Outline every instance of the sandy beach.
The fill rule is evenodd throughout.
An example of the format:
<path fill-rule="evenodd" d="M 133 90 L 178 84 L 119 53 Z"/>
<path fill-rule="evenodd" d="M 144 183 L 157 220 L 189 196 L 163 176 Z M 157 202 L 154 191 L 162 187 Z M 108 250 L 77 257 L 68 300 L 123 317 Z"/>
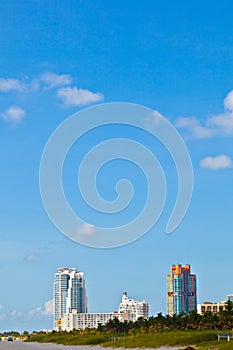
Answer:
<path fill-rule="evenodd" d="M 112 350 L 112 348 L 104 348 L 100 346 L 88 346 L 90 345 L 82 346 L 66 346 L 58 344 L 46 343 L 47 344 L 35 343 L 27 343 L 20 341 L 9 342 L 5 341 L 1 341 L 0 344 L 0 349 L 6 349 L 27 350 L 105 350 Z M 161 347 L 158 349 L 163 350 L 177 350 L 181 348 L 179 347 Z M 124 348 L 117 348 L 117 350 L 127 350 Z M 152 350 L 152 348 L 148 348 L 146 349 L 142 349 L 145 350 Z M 139 348 L 134 348 L 134 350 L 139 350 Z"/>

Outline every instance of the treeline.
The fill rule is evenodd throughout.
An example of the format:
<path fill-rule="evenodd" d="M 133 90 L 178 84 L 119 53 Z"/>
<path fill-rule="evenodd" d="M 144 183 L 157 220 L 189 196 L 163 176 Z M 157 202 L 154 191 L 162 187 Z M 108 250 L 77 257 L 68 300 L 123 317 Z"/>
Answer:
<path fill-rule="evenodd" d="M 127 333 L 130 331 L 134 331 L 143 330 L 146 332 L 156 332 L 166 330 L 232 330 L 233 326 L 233 304 L 230 300 L 226 304 L 226 309 L 222 310 L 218 313 L 207 312 L 203 315 L 198 314 L 197 311 L 191 311 L 188 315 L 182 314 L 170 316 L 166 315 L 165 317 L 162 313 L 158 313 L 157 316 L 146 319 L 141 318 L 134 322 L 121 322 L 117 319 L 111 320 L 104 326 L 100 325 L 98 327 L 98 332 L 107 332 L 120 334 L 123 333 Z"/>
<path fill-rule="evenodd" d="M 6 332 L 1 332 L 0 335 L 2 337 L 7 337 L 8 335 L 12 335 L 14 337 L 19 337 L 21 334 L 17 331 L 4 331 Z"/>
<path fill-rule="evenodd" d="M 0 337 L 4 337 L 3 338 L 8 336 L 10 335 L 15 338 L 25 337 L 29 336 L 29 332 L 27 331 L 23 331 L 25 332 L 21 333 L 17 331 L 11 330 L 13 331 L 10 331 L 0 332 Z"/>

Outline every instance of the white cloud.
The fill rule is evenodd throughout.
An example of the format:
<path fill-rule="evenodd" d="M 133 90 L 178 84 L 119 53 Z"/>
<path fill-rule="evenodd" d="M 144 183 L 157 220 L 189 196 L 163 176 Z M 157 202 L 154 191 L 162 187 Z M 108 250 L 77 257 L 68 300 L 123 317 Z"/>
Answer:
<path fill-rule="evenodd" d="M 228 94 L 224 100 L 224 105 L 225 111 L 220 114 L 211 116 L 202 123 L 198 119 L 194 117 L 179 117 L 175 122 L 176 127 L 188 130 L 190 136 L 194 138 L 209 138 L 215 136 L 228 136 L 233 135 L 233 90 L 228 93 Z"/>
<path fill-rule="evenodd" d="M 35 316 L 41 315 L 42 314 L 42 310 L 41 307 L 37 307 L 33 309 L 28 312 L 29 319 L 30 318 L 31 318 Z"/>
<path fill-rule="evenodd" d="M 97 231 L 95 227 L 94 226 L 87 223 L 85 223 L 79 227 L 77 231 L 78 234 L 86 235 L 91 236 L 89 235 L 94 235 Z"/>
<path fill-rule="evenodd" d="M 225 113 L 214 116 L 208 119 L 207 124 L 216 129 L 216 134 L 223 135 L 233 135 L 233 112 L 225 112 Z"/>
<path fill-rule="evenodd" d="M 17 313 L 18 312 L 14 309 L 10 314 L 11 316 L 15 316 Z"/>
<path fill-rule="evenodd" d="M 4 112 L 0 115 L 0 117 L 7 121 L 8 121 L 12 122 L 17 123 L 21 122 L 25 115 L 25 112 L 21 107 L 17 106 L 11 106 Z"/>
<path fill-rule="evenodd" d="M 28 317 L 29 319 L 36 318 L 40 318 L 44 316 L 49 317 L 53 315 L 53 299 L 52 299 L 45 302 L 44 309 L 43 308 L 39 306 L 33 309 L 28 312 Z"/>
<path fill-rule="evenodd" d="M 103 95 L 98 92 L 93 92 L 87 89 L 77 88 L 79 87 L 73 86 L 74 87 L 69 86 L 72 82 L 72 77 L 68 74 L 57 74 L 53 72 L 46 72 L 34 78 L 24 77 L 20 79 L 10 78 L 0 78 L 0 93 L 2 92 L 6 93 L 12 91 L 17 91 L 26 94 L 32 94 L 38 92 L 46 92 L 47 90 L 56 88 L 55 96 L 63 101 L 64 105 L 69 106 L 81 106 L 95 103 L 99 101 L 103 100 Z M 19 123 L 23 119 L 25 115 L 25 111 L 20 107 L 16 105 L 12 105 L 6 110 L 0 114 L 0 119 L 2 119 L 16 123 Z"/>
<path fill-rule="evenodd" d="M 230 91 L 224 100 L 224 105 L 225 109 L 230 110 L 228 111 L 233 111 L 233 90 L 231 91 Z"/>
<path fill-rule="evenodd" d="M 45 86 L 48 89 L 53 88 L 59 86 L 65 86 L 71 84 L 72 80 L 69 74 L 58 74 L 51 72 L 47 72 L 42 74 L 41 74 L 39 78 L 30 79 L 26 76 L 25 79 L 21 80 L 13 78 L 0 78 L 0 92 L 5 92 L 16 91 L 29 93 L 28 92 L 36 91 L 41 87 Z"/>
<path fill-rule="evenodd" d="M 226 155 L 218 155 L 220 156 L 212 157 L 207 157 L 201 160 L 200 163 L 200 167 L 202 168 L 214 170 L 223 169 L 233 168 L 233 161 Z"/>
<path fill-rule="evenodd" d="M 5 78 L 0 78 L 0 91 L 2 92 L 17 91 L 21 91 L 23 90 L 23 86 L 21 82 L 17 79 L 10 78 L 4 79 Z"/>
<path fill-rule="evenodd" d="M 50 300 L 49 300 L 45 302 L 44 311 L 41 313 L 44 315 L 49 316 L 53 315 L 53 299 L 52 299 Z"/>
<path fill-rule="evenodd" d="M 44 73 L 40 76 L 39 81 L 45 84 L 48 88 L 52 88 L 63 85 L 67 85 L 71 84 L 72 80 L 69 74 L 57 74 L 50 72 L 46 72 L 48 73 Z"/>
<path fill-rule="evenodd" d="M 201 124 L 201 122 L 194 117 L 188 117 L 190 118 L 184 117 L 178 117 L 175 123 L 176 127 L 186 129 L 189 131 L 190 131 L 192 137 L 201 138 L 208 138 L 213 137 L 216 131 L 215 130 L 211 128 Z"/>
<path fill-rule="evenodd" d="M 22 313 L 21 312 L 14 309 L 14 310 L 11 311 L 10 315 L 13 317 L 18 317 L 22 316 Z"/>
<path fill-rule="evenodd" d="M 60 88 L 57 92 L 57 96 L 62 99 L 67 106 L 78 106 L 85 105 L 91 103 L 95 103 L 99 101 L 103 100 L 103 95 L 99 93 L 94 93 L 86 89 L 79 88 L 75 87 L 67 87 L 63 88 Z"/>
<path fill-rule="evenodd" d="M 162 124 L 164 120 L 164 118 L 160 113 L 159 111 L 155 110 L 153 111 L 152 112 L 152 119 L 150 114 L 149 116 L 145 118 L 145 123 L 147 127 L 153 130 L 158 127 L 162 120 Z"/>

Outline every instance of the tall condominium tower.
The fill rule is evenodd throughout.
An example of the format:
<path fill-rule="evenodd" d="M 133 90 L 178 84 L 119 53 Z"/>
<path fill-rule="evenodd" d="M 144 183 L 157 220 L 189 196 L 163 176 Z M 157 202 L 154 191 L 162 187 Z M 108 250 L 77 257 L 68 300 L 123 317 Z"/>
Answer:
<path fill-rule="evenodd" d="M 64 314 L 74 311 L 78 313 L 87 313 L 87 301 L 84 276 L 82 272 L 78 272 L 75 268 L 59 268 L 57 273 L 55 274 L 54 291 L 54 329 L 59 331 L 60 327 L 61 320 Z"/>
<path fill-rule="evenodd" d="M 197 310 L 197 303 L 196 280 L 196 275 L 191 273 L 191 269 L 190 265 L 183 266 L 179 264 L 171 266 L 170 273 L 167 277 L 167 293 L 168 311 L 168 315 L 172 315 L 176 314 L 177 315 L 183 312 L 186 314 L 193 310 Z"/>

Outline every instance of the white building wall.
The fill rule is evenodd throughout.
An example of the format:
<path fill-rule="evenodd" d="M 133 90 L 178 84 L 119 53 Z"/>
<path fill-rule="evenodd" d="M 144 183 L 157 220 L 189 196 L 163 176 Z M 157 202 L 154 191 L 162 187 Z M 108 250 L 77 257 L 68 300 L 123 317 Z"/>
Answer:
<path fill-rule="evenodd" d="M 69 313 L 64 315 L 62 319 L 61 326 L 61 330 L 71 331 L 74 329 L 83 330 L 86 328 L 97 328 L 99 324 L 104 325 L 109 321 L 115 319 L 113 318 L 118 318 L 121 322 L 121 315 L 118 313 L 78 313 L 72 312 L 74 313 Z"/>
<path fill-rule="evenodd" d="M 118 311 L 118 312 L 123 314 L 128 315 L 128 320 L 131 321 L 135 322 L 139 317 L 148 318 L 149 316 L 149 304 L 145 301 L 137 301 L 133 299 L 129 299 L 126 292 L 124 292 L 122 298 L 122 300 L 119 306 Z"/>
<path fill-rule="evenodd" d="M 149 316 L 149 304 L 145 301 L 137 301 L 133 299 L 129 299 L 126 292 L 123 292 L 122 300 L 119 306 L 118 312 L 108 313 L 78 313 L 77 310 L 67 310 L 67 313 L 63 317 L 61 321 L 61 330 L 71 331 L 74 329 L 82 330 L 86 328 L 97 328 L 99 324 L 104 325 L 109 321 L 115 318 L 122 322 L 127 321 L 131 321 L 135 322 L 139 317 L 148 318 Z"/>

